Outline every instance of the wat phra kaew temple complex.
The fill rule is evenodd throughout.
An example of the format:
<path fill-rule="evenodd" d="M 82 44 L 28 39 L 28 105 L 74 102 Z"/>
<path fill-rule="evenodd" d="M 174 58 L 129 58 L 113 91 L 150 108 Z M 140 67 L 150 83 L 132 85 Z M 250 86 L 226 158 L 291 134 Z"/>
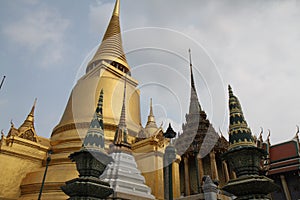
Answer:
<path fill-rule="evenodd" d="M 24 123 L 19 126 L 12 123 L 9 132 L 1 134 L 0 147 L 0 199 L 11 200 L 24 200 L 41 199 L 45 200 L 86 199 L 221 199 L 256 199 L 293 200 L 300 199 L 300 183 L 299 178 L 300 160 L 298 131 L 295 137 L 289 141 L 272 146 L 268 137 L 267 141 L 255 137 L 248 126 L 237 97 L 229 85 L 229 138 L 225 138 L 214 129 L 199 101 L 196 89 L 190 51 L 190 76 L 190 94 L 189 109 L 180 134 L 175 133 L 170 124 L 167 130 L 157 126 L 151 99 L 148 119 L 144 128 L 141 124 L 140 109 L 140 93 L 137 80 L 133 77 L 123 49 L 120 25 L 120 0 L 116 1 L 111 19 L 98 49 L 86 67 L 86 73 L 78 80 L 71 93 L 64 112 L 59 123 L 54 127 L 50 138 L 41 137 L 35 130 L 34 121 L 35 102 Z M 206 154 L 202 153 L 199 149 L 206 149 Z"/>

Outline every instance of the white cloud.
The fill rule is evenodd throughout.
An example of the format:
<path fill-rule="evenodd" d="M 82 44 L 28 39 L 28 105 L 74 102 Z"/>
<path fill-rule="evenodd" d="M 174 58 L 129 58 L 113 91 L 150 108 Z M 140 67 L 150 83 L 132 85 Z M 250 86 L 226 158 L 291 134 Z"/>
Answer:
<path fill-rule="evenodd" d="M 296 123 L 300 124 L 300 96 L 297 90 L 299 88 L 300 60 L 299 54 L 300 50 L 300 28 L 298 24 L 300 20 L 300 4 L 295 1 L 204 1 L 192 0 L 188 1 L 160 0 L 129 0 L 121 2 L 121 10 L 120 17 L 122 30 L 146 27 L 154 27 L 169 28 L 186 34 L 204 46 L 216 63 L 223 79 L 217 76 L 217 69 L 205 60 L 200 50 L 196 51 L 193 44 L 179 38 L 177 34 L 153 32 L 148 35 L 142 31 L 133 31 L 137 34 L 123 33 L 123 39 L 125 51 L 134 49 L 134 44 L 145 45 L 149 47 L 160 47 L 175 52 L 187 59 L 187 48 L 193 48 L 193 63 L 204 76 L 195 75 L 198 95 L 202 105 L 216 129 L 220 127 L 225 133 L 228 128 L 227 82 L 231 84 L 235 93 L 240 99 L 247 120 L 254 134 L 259 132 L 259 127 L 263 126 L 265 130 L 270 128 L 272 135 L 271 139 L 276 142 L 293 138 Z M 179 71 L 186 79 L 180 79 L 173 74 L 159 74 L 155 70 L 143 74 L 144 70 L 135 75 L 141 86 L 150 82 L 157 82 L 169 86 L 181 97 L 182 105 L 180 109 L 169 102 L 165 107 L 166 93 L 160 93 L 162 90 L 155 87 L 142 91 L 141 95 L 142 115 L 142 119 L 147 120 L 149 99 L 152 96 L 155 103 L 168 110 L 167 114 L 159 111 L 160 107 L 155 108 L 157 120 L 163 115 L 179 124 L 175 129 L 180 130 L 180 121 L 188 108 L 189 98 L 189 82 L 188 63 L 171 54 L 155 51 L 144 50 L 138 52 L 134 52 L 127 56 L 134 73 L 138 72 L 135 67 L 146 64 L 145 68 L 151 66 L 154 62 L 171 67 Z M 70 22 L 62 17 L 64 13 L 60 14 L 52 10 L 43 9 L 38 12 L 34 11 L 21 19 L 8 25 L 4 31 L 14 42 L 42 55 L 42 60 L 46 62 L 50 61 L 61 60 L 65 47 L 63 39 Z M 90 29 L 99 39 L 94 40 L 94 44 L 98 44 L 109 22 L 115 1 L 99 0 L 88 6 Z M 80 21 L 74 21 L 75 27 L 81 27 Z M 81 40 L 91 42 L 86 38 Z M 183 113 L 175 112 L 179 110 Z"/>
<path fill-rule="evenodd" d="M 142 3 L 132 0 L 135 7 L 133 12 L 131 4 L 123 4 L 127 13 L 122 11 L 123 26 L 128 27 L 154 26 L 165 28 L 171 28 L 187 34 L 204 46 L 215 61 L 223 79 L 225 91 L 215 87 L 216 74 L 213 68 L 205 67 L 205 63 L 196 57 L 201 57 L 198 52 L 193 52 L 194 62 L 204 76 L 210 89 L 215 93 L 222 93 L 212 98 L 213 109 L 210 109 L 209 99 L 203 93 L 203 88 L 201 84 L 201 80 L 197 77 L 198 94 L 204 108 L 208 112 L 208 116 L 212 121 L 215 128 L 221 127 L 223 131 L 228 129 L 228 123 L 223 124 L 224 115 L 223 104 L 227 107 L 227 83 L 232 84 L 235 94 L 239 96 L 248 122 L 254 134 L 258 132 L 261 125 L 266 129 L 270 128 L 274 134 L 271 138 L 275 143 L 293 137 L 295 124 L 300 122 L 299 104 L 300 96 L 296 90 L 300 84 L 299 78 L 300 70 L 299 44 L 300 40 L 300 28 L 298 24 L 300 19 L 300 5 L 295 1 L 271 1 L 267 2 L 255 1 L 203 1 L 191 1 L 187 3 L 179 1 L 170 5 L 170 1 L 153 1 L 149 3 Z M 187 49 L 190 44 L 179 40 L 172 40 L 171 35 L 167 37 L 163 35 L 157 36 L 149 33 L 151 37 L 143 35 L 127 41 L 124 36 L 125 49 L 133 43 L 143 39 L 154 46 L 166 43 L 170 50 Z M 129 63 L 134 63 L 143 58 L 151 60 L 151 54 L 146 54 L 141 57 L 130 56 Z M 168 65 L 173 67 L 177 64 L 170 58 Z M 137 16 L 144 18 L 143 23 L 138 23 Z M 172 83 L 174 76 L 164 77 Z M 225 121 L 228 121 L 228 114 L 225 113 Z M 156 77 L 155 72 L 151 74 Z"/>
<path fill-rule="evenodd" d="M 41 9 L 34 12 L 28 14 L 22 18 L 17 21 L 11 23 L 4 27 L 3 31 L 6 36 L 18 46 L 24 47 L 32 53 L 37 53 L 41 57 L 35 59 L 40 59 L 40 65 L 45 66 L 55 63 L 62 60 L 65 47 L 64 44 L 64 39 L 65 33 L 69 25 L 69 20 L 63 18 L 59 13 L 54 10 L 48 9 Z"/>

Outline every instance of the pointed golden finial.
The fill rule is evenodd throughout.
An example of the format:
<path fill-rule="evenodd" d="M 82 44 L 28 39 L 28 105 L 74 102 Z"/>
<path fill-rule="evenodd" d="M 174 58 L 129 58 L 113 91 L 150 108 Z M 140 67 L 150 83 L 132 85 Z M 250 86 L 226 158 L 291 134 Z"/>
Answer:
<path fill-rule="evenodd" d="M 29 115 L 34 116 L 35 107 L 36 107 L 37 98 L 35 98 L 34 103 L 30 112 Z"/>
<path fill-rule="evenodd" d="M 150 114 L 149 115 L 153 116 L 153 111 L 152 102 L 152 98 L 150 98 Z"/>
<path fill-rule="evenodd" d="M 114 8 L 113 15 L 118 16 L 119 16 L 120 10 L 120 0 L 116 0 L 115 7 Z"/>
<path fill-rule="evenodd" d="M 33 105 L 30 112 L 25 120 L 21 126 L 19 127 L 19 131 L 21 132 L 28 129 L 29 128 L 34 128 L 34 113 L 37 100 L 37 98 L 35 98 Z"/>

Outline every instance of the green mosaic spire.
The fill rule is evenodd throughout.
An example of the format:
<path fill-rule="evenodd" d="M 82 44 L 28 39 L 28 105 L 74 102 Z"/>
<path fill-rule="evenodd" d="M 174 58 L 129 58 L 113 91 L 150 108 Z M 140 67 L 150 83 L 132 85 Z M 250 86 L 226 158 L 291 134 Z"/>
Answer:
<path fill-rule="evenodd" d="M 87 133 L 82 146 L 85 148 L 97 148 L 104 149 L 104 145 L 105 139 L 104 135 L 103 122 L 103 88 L 100 93 L 99 99 L 98 102 L 97 107 L 92 120 L 91 121 L 90 126 Z"/>
<path fill-rule="evenodd" d="M 235 148 L 239 148 L 245 146 L 255 146 L 254 139 L 253 139 L 251 131 L 244 117 L 240 103 L 238 99 L 233 93 L 230 85 L 228 86 L 229 94 L 229 108 L 230 114 L 229 135 L 229 140 L 230 144 L 229 149 Z"/>

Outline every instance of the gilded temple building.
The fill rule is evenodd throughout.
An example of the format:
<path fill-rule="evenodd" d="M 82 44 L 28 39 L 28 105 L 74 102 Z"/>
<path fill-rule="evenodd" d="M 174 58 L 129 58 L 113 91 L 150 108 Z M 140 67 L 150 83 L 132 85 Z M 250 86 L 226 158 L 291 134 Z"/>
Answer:
<path fill-rule="evenodd" d="M 50 143 L 49 139 L 41 137 L 37 135 L 34 126 L 34 118 L 35 102 L 33 107 L 22 125 L 18 129 L 11 121 L 11 127 L 7 135 L 5 137 L 3 132 L 1 133 L 0 148 L 0 176 L 2 180 L 0 183 L 0 199 L 18 199 L 25 191 L 26 193 L 26 188 L 23 188 L 22 194 L 21 191 L 22 183 L 26 175 L 31 173 L 34 171 L 42 169 L 45 162 L 47 152 L 50 147 Z M 43 177 L 39 177 L 39 182 L 41 182 L 41 178 Z M 35 189 L 34 187 L 31 189 Z"/>
<path fill-rule="evenodd" d="M 76 164 L 68 157 L 82 150 L 83 142 L 89 139 L 87 133 L 96 138 L 94 132 L 91 132 L 91 121 L 96 120 L 95 112 L 101 106 L 101 137 L 104 135 L 105 140 L 101 140 L 101 148 L 115 161 L 110 163 L 101 178 L 109 183 L 115 194 L 119 193 L 121 198 L 134 199 L 165 199 L 164 161 L 165 149 L 170 145 L 174 145 L 176 152 L 175 159 L 170 165 L 172 173 L 172 183 L 171 187 L 174 199 L 205 199 L 203 184 L 214 185 L 218 190 L 215 196 L 219 199 L 231 199 L 231 195 L 220 190 L 229 180 L 236 179 L 236 174 L 221 157 L 228 150 L 229 142 L 214 129 L 200 103 L 196 89 L 196 80 L 194 80 L 192 60 L 190 50 L 190 89 L 190 101 L 185 104 L 190 106 L 181 132 L 172 140 L 166 136 L 162 126 L 157 126 L 151 98 L 146 126 L 141 126 L 140 101 L 140 93 L 137 80 L 131 76 L 131 68 L 127 61 L 123 48 L 120 24 L 120 0 L 116 0 L 112 15 L 100 45 L 93 57 L 86 67 L 86 72 L 77 82 L 72 90 L 65 109 L 58 124 L 54 127 L 50 139 L 39 136 L 34 127 L 34 111 L 36 107 L 36 100 L 25 120 L 18 128 L 11 121 L 11 128 L 7 134 L 2 133 L 0 143 L 0 199 L 9 200 L 27 200 L 38 199 L 42 187 L 42 200 L 64 200 L 69 198 L 62 190 L 68 181 L 77 179 L 79 174 L 76 168 Z M 281 173 L 285 173 L 283 177 L 293 179 L 293 175 L 299 173 L 299 166 L 284 171 L 290 162 L 299 162 L 299 139 L 296 150 L 288 155 L 276 156 L 276 152 L 287 146 L 294 146 L 293 142 L 273 147 L 266 148 L 270 153 L 270 167 L 269 176 L 277 181 L 281 180 L 284 183 Z M 46 180 L 42 181 L 46 170 Z M 102 99 L 99 107 L 99 95 Z M 286 195 L 286 185 L 283 189 Z M 129 194 L 140 193 L 134 196 Z M 288 188 L 291 192 L 293 188 Z"/>

